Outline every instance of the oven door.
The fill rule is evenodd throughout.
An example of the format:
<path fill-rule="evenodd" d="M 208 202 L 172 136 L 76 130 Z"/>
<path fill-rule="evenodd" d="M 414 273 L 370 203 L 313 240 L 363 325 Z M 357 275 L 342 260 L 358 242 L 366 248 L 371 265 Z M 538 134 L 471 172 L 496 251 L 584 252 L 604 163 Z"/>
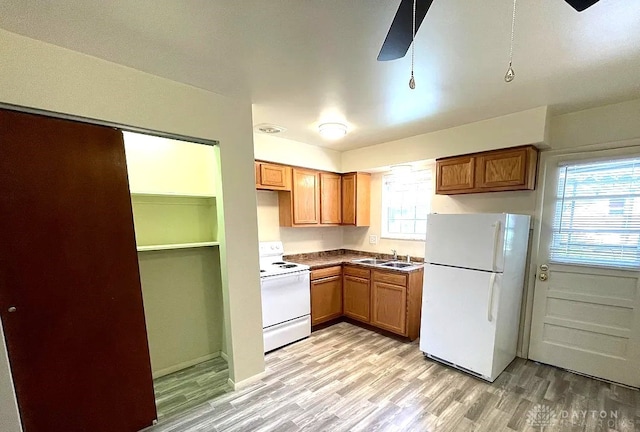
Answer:
<path fill-rule="evenodd" d="M 307 271 L 261 278 L 262 303 L 263 321 L 263 328 L 265 328 L 310 314 L 310 277 Z"/>

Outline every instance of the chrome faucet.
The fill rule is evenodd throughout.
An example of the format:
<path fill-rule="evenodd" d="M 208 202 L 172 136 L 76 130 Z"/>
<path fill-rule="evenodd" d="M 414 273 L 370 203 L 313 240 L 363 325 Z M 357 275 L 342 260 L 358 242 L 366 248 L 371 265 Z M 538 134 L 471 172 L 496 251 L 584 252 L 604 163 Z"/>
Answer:
<path fill-rule="evenodd" d="M 393 256 L 393 260 L 396 261 L 397 261 L 398 257 L 397 254 L 397 250 L 393 249 L 392 248 Z"/>

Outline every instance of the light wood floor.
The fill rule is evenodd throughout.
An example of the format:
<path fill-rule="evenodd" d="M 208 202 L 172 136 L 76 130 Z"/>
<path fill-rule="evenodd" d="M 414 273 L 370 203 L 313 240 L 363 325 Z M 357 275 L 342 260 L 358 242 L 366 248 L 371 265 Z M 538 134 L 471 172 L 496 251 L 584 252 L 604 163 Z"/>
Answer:
<path fill-rule="evenodd" d="M 224 394 L 184 415 L 173 417 L 149 429 L 153 432 L 238 431 L 473 431 L 540 431 L 540 425 L 548 420 L 554 423 L 543 431 L 640 431 L 640 395 L 637 391 L 587 378 L 544 365 L 517 358 L 493 385 L 427 359 L 422 355 L 416 343 L 408 344 L 344 322 L 311 334 L 310 338 L 271 353 L 266 357 L 267 369 L 264 377 L 243 390 Z M 537 412 L 545 415 L 535 418 L 527 416 Z M 599 420 L 600 412 L 605 412 L 607 418 Z M 556 417 L 550 417 L 545 408 Z"/>
<path fill-rule="evenodd" d="M 218 357 L 189 368 L 155 379 L 154 386 L 158 416 L 159 421 L 177 414 L 185 412 L 230 391 L 231 387 L 227 384 L 229 376 L 227 362 L 223 359 Z"/>

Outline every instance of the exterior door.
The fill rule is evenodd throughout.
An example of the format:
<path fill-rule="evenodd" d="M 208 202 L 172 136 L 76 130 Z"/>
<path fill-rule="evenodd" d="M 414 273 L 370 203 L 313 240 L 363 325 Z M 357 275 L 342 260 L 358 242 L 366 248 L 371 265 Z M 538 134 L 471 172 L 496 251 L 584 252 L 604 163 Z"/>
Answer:
<path fill-rule="evenodd" d="M 150 362 L 146 333 L 122 132 L 115 129 L 9 111 L 0 110 L 0 227 L 2 234 L 0 253 L 0 310 L 21 419 L 25 432 L 112 431 L 134 432 L 152 424 L 156 414 Z"/>
<path fill-rule="evenodd" d="M 592 153 L 591 159 L 581 159 L 575 156 L 556 156 L 547 158 L 543 171 L 545 172 L 539 248 L 538 253 L 529 357 L 532 359 L 596 377 L 640 388 L 640 219 L 640 149 L 629 150 Z"/>

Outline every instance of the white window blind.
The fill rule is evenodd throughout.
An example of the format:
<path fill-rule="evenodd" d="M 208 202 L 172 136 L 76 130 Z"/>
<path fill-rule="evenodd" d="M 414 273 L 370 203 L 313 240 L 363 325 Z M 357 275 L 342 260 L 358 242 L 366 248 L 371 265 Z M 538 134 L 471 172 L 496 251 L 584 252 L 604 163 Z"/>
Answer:
<path fill-rule="evenodd" d="M 640 158 L 564 165 L 560 167 L 550 255 L 551 262 L 559 263 L 634 269 L 640 269 Z"/>
<path fill-rule="evenodd" d="M 432 192 L 432 175 L 429 169 L 400 174 L 389 174 L 383 176 L 382 195 L 382 237 L 390 238 L 424 240 L 426 236 L 426 222 L 427 216 L 430 211 L 430 204 Z"/>

